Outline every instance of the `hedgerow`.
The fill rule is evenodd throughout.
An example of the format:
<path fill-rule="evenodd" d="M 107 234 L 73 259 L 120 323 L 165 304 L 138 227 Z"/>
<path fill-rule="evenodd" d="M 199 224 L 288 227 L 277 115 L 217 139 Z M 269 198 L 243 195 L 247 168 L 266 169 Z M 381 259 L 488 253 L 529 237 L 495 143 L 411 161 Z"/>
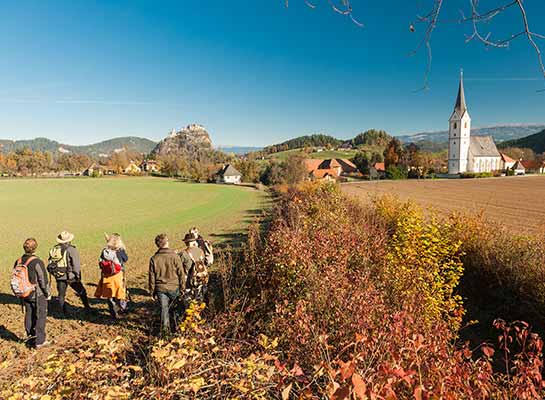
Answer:
<path fill-rule="evenodd" d="M 542 341 L 525 322 L 493 321 L 498 343 L 490 341 L 472 348 L 459 340 L 465 308 L 460 293 L 467 275 L 482 277 L 499 274 L 491 286 L 515 292 L 522 287 L 535 294 L 541 288 L 536 281 L 539 268 L 526 279 L 521 279 L 516 257 L 528 262 L 540 252 L 538 242 L 503 237 L 499 245 L 477 220 L 458 216 L 444 219 L 430 218 L 414 205 L 385 198 L 368 207 L 344 197 L 335 185 L 307 184 L 286 189 L 278 198 L 266 227 L 252 226 L 241 254 L 229 253 L 218 257 L 225 309 L 203 318 L 204 305 L 193 304 L 174 337 L 139 341 L 120 338 L 94 343 L 82 348 L 57 351 L 43 367 L 39 367 L 0 394 L 11 399 L 146 399 L 227 398 L 250 399 L 433 399 L 544 398 Z M 517 255 L 509 256 L 506 246 Z"/>

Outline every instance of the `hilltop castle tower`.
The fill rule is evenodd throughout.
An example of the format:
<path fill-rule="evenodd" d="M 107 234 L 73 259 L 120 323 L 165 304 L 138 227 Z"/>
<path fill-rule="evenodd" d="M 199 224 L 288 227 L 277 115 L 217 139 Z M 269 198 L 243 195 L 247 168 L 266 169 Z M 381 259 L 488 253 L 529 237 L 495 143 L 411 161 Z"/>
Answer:
<path fill-rule="evenodd" d="M 461 72 L 458 94 L 454 110 L 449 121 L 449 137 L 448 160 L 448 174 L 455 174 L 463 173 L 468 171 L 468 160 L 470 145 L 470 141 L 471 119 L 466 105 L 463 81 L 463 72 Z"/>

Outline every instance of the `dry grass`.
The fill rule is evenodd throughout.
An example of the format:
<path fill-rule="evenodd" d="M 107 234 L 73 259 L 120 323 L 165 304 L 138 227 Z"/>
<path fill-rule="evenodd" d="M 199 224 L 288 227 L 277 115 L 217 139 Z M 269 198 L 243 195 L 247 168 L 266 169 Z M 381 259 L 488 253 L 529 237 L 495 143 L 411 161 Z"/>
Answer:
<path fill-rule="evenodd" d="M 454 211 L 477 213 L 484 213 L 485 217 L 498 221 L 514 231 L 521 232 L 534 232 L 543 231 L 545 224 L 545 176 L 526 176 L 524 177 L 508 177 L 484 179 L 435 180 L 379 181 L 343 185 L 343 191 L 349 195 L 358 196 L 367 202 L 374 197 L 386 194 L 395 195 L 404 200 L 413 200 L 425 208 L 432 209 L 445 214 Z"/>

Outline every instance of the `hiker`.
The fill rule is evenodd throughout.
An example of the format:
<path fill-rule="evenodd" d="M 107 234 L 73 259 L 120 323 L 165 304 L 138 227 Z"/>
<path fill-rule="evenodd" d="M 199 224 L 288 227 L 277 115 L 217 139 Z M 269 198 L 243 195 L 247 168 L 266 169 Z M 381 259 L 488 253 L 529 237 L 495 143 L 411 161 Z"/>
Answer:
<path fill-rule="evenodd" d="M 184 299 L 187 307 L 191 301 L 204 302 L 206 296 L 208 280 L 208 271 L 205 254 L 198 244 L 198 236 L 191 232 L 185 235 L 184 240 L 186 247 L 180 254 L 183 264 L 184 270 L 187 276 L 186 289 Z"/>
<path fill-rule="evenodd" d="M 106 247 L 102 250 L 99 260 L 99 267 L 101 270 L 101 277 L 95 293 L 95 297 L 100 298 L 107 298 L 110 314 L 113 319 L 118 319 L 121 313 L 127 312 L 127 293 L 125 277 L 125 264 L 128 260 L 128 256 L 124 245 L 120 235 L 116 233 L 109 235 L 105 234 L 106 242 Z"/>
<path fill-rule="evenodd" d="M 51 298 L 51 294 L 45 266 L 42 260 L 38 258 L 35 254 L 38 244 L 35 238 L 27 238 L 23 244 L 24 254 L 15 262 L 11 282 L 11 286 L 14 293 L 22 302 L 25 314 L 25 319 L 24 323 L 27 336 L 27 345 L 37 348 L 47 345 L 46 338 L 47 301 Z"/>
<path fill-rule="evenodd" d="M 184 293 L 186 278 L 181 259 L 174 250 L 169 248 L 169 240 L 166 234 L 159 234 L 155 239 L 155 243 L 158 249 L 156 253 L 151 257 L 149 265 L 149 293 L 159 303 L 161 312 L 161 329 L 163 333 L 169 333 L 176 325 L 176 306 L 180 293 Z"/>
<path fill-rule="evenodd" d="M 60 308 L 65 316 L 69 316 L 68 308 L 65 302 L 66 291 L 68 286 L 72 288 L 80 298 L 87 312 L 91 310 L 86 290 L 81 281 L 81 272 L 80 257 L 78 251 L 71 243 L 75 237 L 71 232 L 63 231 L 56 238 L 57 244 L 50 251 L 48 270 L 56 280 L 58 293 L 58 300 Z"/>
<path fill-rule="evenodd" d="M 209 267 L 213 264 L 214 260 L 213 249 L 211 243 L 203 238 L 196 227 L 192 227 L 189 232 L 191 234 L 196 238 L 198 246 L 203 252 L 205 256 L 205 262 L 207 267 Z"/>

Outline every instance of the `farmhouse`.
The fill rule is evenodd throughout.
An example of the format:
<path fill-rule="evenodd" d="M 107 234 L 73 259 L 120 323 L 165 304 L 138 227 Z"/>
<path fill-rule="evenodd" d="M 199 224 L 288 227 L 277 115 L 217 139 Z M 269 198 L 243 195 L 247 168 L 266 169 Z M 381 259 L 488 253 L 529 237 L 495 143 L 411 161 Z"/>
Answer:
<path fill-rule="evenodd" d="M 97 163 L 92 163 L 88 168 L 83 171 L 81 175 L 86 176 L 90 176 L 97 175 L 101 176 L 104 174 L 105 168 Z"/>
<path fill-rule="evenodd" d="M 140 169 L 145 172 L 158 172 L 159 170 L 159 166 L 156 160 L 144 160 L 140 165 Z"/>
<path fill-rule="evenodd" d="M 471 120 L 466 103 L 462 74 L 460 81 L 458 94 L 454 110 L 449 121 L 448 173 L 453 175 L 468 172 L 480 173 L 481 172 L 489 172 L 502 169 L 502 160 L 492 137 L 490 136 L 471 136 Z"/>
<path fill-rule="evenodd" d="M 516 161 L 517 160 L 515 160 L 503 153 L 500 153 L 502 165 L 502 170 L 506 170 L 511 168 L 515 165 Z"/>
<path fill-rule="evenodd" d="M 545 173 L 545 164 L 544 162 L 540 162 L 536 160 L 523 160 L 520 162 L 527 172 L 532 173 L 536 173 L 541 174 Z"/>
<path fill-rule="evenodd" d="M 324 160 L 310 159 L 304 159 L 304 165 L 311 179 L 316 179 L 323 180 L 321 179 L 333 180 L 345 175 L 358 174 L 359 172 L 356 166 L 351 161 L 344 159 L 328 159 Z"/>
<path fill-rule="evenodd" d="M 216 181 L 217 183 L 234 184 L 241 184 L 242 175 L 239 171 L 230 164 L 226 164 L 217 174 Z"/>
<path fill-rule="evenodd" d="M 516 161 L 512 168 L 513 171 L 515 175 L 525 175 L 526 169 L 521 161 Z"/>

